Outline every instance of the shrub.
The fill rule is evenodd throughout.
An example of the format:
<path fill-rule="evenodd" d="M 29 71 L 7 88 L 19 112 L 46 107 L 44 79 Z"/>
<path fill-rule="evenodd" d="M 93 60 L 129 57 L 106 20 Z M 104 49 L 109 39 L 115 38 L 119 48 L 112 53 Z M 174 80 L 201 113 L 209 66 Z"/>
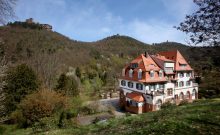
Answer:
<path fill-rule="evenodd" d="M 63 73 L 64 74 L 61 74 L 58 80 L 58 84 L 55 89 L 60 92 L 66 94 L 64 95 L 78 96 L 79 94 L 78 83 L 74 77 L 72 76 L 67 76 Z"/>
<path fill-rule="evenodd" d="M 80 111 L 81 114 L 85 114 L 88 115 L 97 113 L 97 110 L 94 108 L 90 106 L 85 106 L 81 108 Z"/>
<path fill-rule="evenodd" d="M 9 69 L 8 73 L 7 71 L 6 81 L 6 85 L 4 89 L 4 90 L 6 94 L 6 106 L 8 113 L 13 111 L 16 109 L 16 105 L 27 95 L 35 91 L 36 91 L 39 86 L 39 85 L 36 74 L 35 73 L 31 68 L 24 64 L 21 64 L 14 68 Z"/>
<path fill-rule="evenodd" d="M 74 96 L 78 96 L 79 94 L 78 83 L 74 77 L 70 76 L 69 75 L 67 84 L 66 89 L 66 94 L 69 95 Z"/>
<path fill-rule="evenodd" d="M 176 105 L 170 102 L 165 102 L 167 103 L 162 104 L 161 109 L 165 109 L 174 107 Z"/>
<path fill-rule="evenodd" d="M 79 67 L 77 67 L 75 73 L 77 77 L 81 78 L 81 71 Z"/>
<path fill-rule="evenodd" d="M 179 104 L 179 106 L 185 105 L 189 103 L 188 100 L 182 100 Z"/>
<path fill-rule="evenodd" d="M 125 115 L 127 117 L 131 116 L 131 113 L 130 112 L 126 112 Z"/>
<path fill-rule="evenodd" d="M 43 132 L 53 129 L 57 128 L 57 121 L 55 117 L 47 117 L 40 119 L 39 122 L 35 122 L 32 126 L 32 128 L 31 126 L 33 132 L 36 133 Z"/>
<path fill-rule="evenodd" d="M 64 122 L 66 118 L 66 113 L 64 112 L 63 111 L 60 115 L 58 125 L 59 128 L 61 128 L 65 127 L 65 122 Z"/>
<path fill-rule="evenodd" d="M 23 114 L 21 110 L 15 110 L 17 111 L 12 112 L 10 116 L 11 122 L 11 123 L 15 124 L 16 123 L 19 129 L 20 128 L 24 128 L 28 127 L 27 119 L 23 116 Z"/>
<path fill-rule="evenodd" d="M 6 128 L 0 125 L 0 134 L 3 135 L 4 131 L 5 133 Z"/>
<path fill-rule="evenodd" d="M 67 84 L 67 80 L 68 80 L 67 76 L 63 73 L 62 73 L 59 78 L 57 83 L 58 83 L 55 89 L 58 90 L 64 90 Z"/>
<path fill-rule="evenodd" d="M 56 92 L 51 90 L 45 89 L 43 89 L 29 95 L 21 102 L 20 107 L 22 111 L 23 116 L 31 123 L 28 124 L 32 124 L 33 122 L 40 121 L 38 120 L 45 117 L 49 117 L 56 112 L 67 109 L 68 107 L 68 98 L 59 93 Z"/>

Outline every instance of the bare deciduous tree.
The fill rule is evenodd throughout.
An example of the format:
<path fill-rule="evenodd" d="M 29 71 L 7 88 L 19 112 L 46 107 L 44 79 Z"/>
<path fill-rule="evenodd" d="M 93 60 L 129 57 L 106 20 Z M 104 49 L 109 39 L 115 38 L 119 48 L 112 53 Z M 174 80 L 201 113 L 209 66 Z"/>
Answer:
<path fill-rule="evenodd" d="M 48 54 L 44 52 L 45 53 L 38 51 L 40 52 L 35 52 L 32 57 L 33 58 L 28 60 L 28 64 L 31 65 L 36 72 L 39 76 L 43 82 L 42 83 L 43 87 L 46 87 L 50 89 L 53 87 L 53 81 L 55 80 L 55 76 L 60 66 L 60 62 L 59 57 L 56 53 L 52 54 L 48 55 Z"/>
<path fill-rule="evenodd" d="M 16 0 L 0 0 L 0 24 L 4 24 L 10 19 L 15 17 L 14 9 L 15 3 L 16 5 Z"/>
<path fill-rule="evenodd" d="M 220 0 L 194 0 L 194 3 L 199 6 L 199 7 L 198 11 L 197 11 L 191 15 L 188 15 L 186 16 L 184 21 L 180 23 L 180 26 L 176 27 L 177 29 L 182 31 L 188 34 L 190 34 L 190 39 L 193 44 L 197 44 L 202 43 L 205 45 L 216 46 L 220 46 Z"/>
<path fill-rule="evenodd" d="M 5 100 L 5 95 L 3 89 L 4 88 L 6 84 L 3 78 L 6 76 L 7 64 L 7 62 L 4 56 L 2 59 L 1 57 L 0 64 L 0 104 L 1 102 L 0 107 L 0 117 L 5 115 L 6 109 L 4 104 Z"/>

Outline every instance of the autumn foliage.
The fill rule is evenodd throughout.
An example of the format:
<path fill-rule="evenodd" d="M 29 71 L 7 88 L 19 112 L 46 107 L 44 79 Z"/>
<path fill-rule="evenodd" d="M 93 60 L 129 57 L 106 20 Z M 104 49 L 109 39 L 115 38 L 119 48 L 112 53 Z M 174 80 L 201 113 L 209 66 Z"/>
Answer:
<path fill-rule="evenodd" d="M 52 114 L 61 110 L 64 110 L 68 108 L 68 98 L 59 93 L 55 92 L 56 91 L 45 89 L 43 89 L 29 95 L 20 103 L 20 107 L 22 111 L 23 116 L 30 122 L 35 122 L 44 117 L 48 117 L 53 115 Z"/>

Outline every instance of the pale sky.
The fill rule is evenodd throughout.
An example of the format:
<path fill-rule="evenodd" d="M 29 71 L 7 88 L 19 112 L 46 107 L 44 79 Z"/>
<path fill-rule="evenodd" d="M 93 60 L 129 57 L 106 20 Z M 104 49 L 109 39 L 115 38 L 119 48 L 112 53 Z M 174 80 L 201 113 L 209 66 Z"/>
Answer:
<path fill-rule="evenodd" d="M 130 36 L 139 40 L 146 43 L 157 43 L 167 41 L 173 41 L 182 43 L 186 43 L 187 36 L 180 31 L 176 30 L 173 26 L 178 26 L 179 23 L 184 20 L 185 14 L 190 14 L 195 11 L 195 5 L 192 0 L 18 0 L 15 11 L 18 20 L 23 21 L 28 18 L 32 17 L 36 21 L 42 23 L 47 23 L 53 25 L 53 30 L 62 34 L 70 38 L 75 40 L 86 41 L 95 41 L 116 34 L 125 35 Z"/>

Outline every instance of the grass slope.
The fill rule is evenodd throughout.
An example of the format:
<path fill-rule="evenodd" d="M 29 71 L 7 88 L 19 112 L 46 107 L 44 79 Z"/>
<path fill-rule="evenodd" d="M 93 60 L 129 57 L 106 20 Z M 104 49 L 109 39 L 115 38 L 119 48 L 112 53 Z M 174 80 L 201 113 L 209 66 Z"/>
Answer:
<path fill-rule="evenodd" d="M 64 134 L 62 135 L 79 134 L 98 134 L 102 135 L 107 134 L 111 134 L 115 135 L 122 134 L 120 135 L 126 134 L 131 135 L 140 134 L 138 135 L 145 134 L 188 134 L 190 135 L 195 134 L 204 134 L 202 135 L 211 134 L 220 134 L 220 99 L 214 99 L 212 100 L 200 100 L 191 104 L 184 105 L 176 107 L 174 106 L 168 107 L 156 112 L 151 112 L 139 115 L 123 117 L 123 118 L 109 120 L 108 122 L 104 123 L 95 124 L 87 126 L 71 127 L 73 128 L 51 130 L 43 133 L 38 133 L 41 134 L 57 135 Z M 14 130 L 14 132 L 12 126 L 4 132 L 10 135 L 15 134 L 31 134 L 33 130 L 29 129 Z"/>
<path fill-rule="evenodd" d="M 105 124 L 96 125 L 94 126 L 90 126 L 87 133 L 96 134 L 128 134 L 132 135 L 137 134 L 205 134 L 203 135 L 210 134 L 220 134 L 220 100 L 202 100 L 195 103 L 182 106 L 178 107 L 171 107 L 157 112 L 153 112 L 140 115 L 127 117 L 120 119 L 116 119 L 109 122 Z"/>

